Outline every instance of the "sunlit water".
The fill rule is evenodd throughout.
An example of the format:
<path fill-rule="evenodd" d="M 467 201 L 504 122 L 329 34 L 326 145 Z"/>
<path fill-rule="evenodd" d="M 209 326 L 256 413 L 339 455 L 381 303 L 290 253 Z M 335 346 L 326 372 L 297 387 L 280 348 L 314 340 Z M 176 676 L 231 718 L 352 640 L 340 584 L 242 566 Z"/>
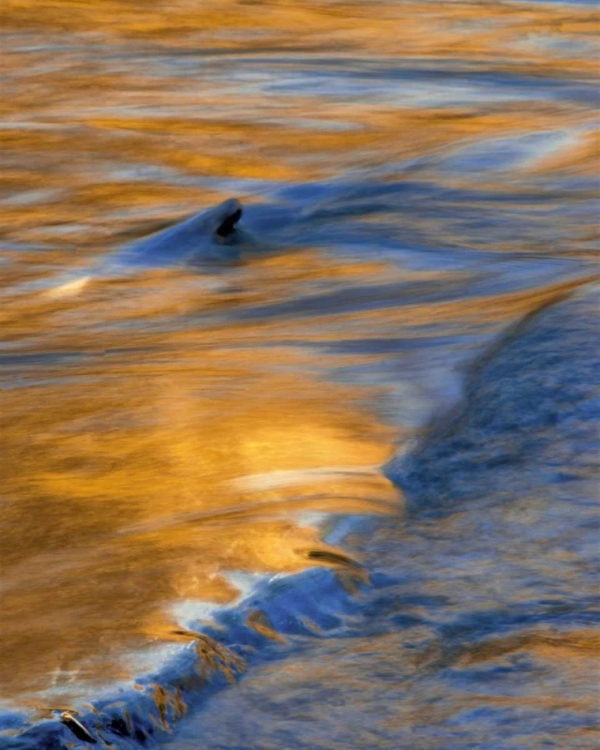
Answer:
<path fill-rule="evenodd" d="M 0 748 L 111 748 L 387 748 L 458 749 L 593 748 L 598 662 L 596 567 L 597 541 L 598 306 L 596 248 L 597 206 L 595 8 L 586 2 L 187 2 L 3 0 L 4 88 L 0 337 L 1 585 Z M 183 265 L 152 253 L 114 273 L 114 249 L 232 196 L 243 202 L 241 252 L 218 263 Z"/>

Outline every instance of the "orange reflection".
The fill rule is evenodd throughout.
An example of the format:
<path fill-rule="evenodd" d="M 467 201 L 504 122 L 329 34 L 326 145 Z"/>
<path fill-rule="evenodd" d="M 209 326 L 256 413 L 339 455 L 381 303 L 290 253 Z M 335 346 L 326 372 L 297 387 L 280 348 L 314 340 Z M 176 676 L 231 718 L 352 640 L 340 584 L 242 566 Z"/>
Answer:
<path fill-rule="evenodd" d="M 264 573 L 295 572 L 312 565 L 353 566 L 344 551 L 323 542 L 313 513 L 400 513 L 402 498 L 377 469 L 390 455 L 403 430 L 384 424 L 373 403 L 386 389 L 334 382 L 318 346 L 344 339 L 381 337 L 422 325 L 495 331 L 575 288 L 580 281 L 529 291 L 422 305 L 409 289 L 383 309 L 356 311 L 309 309 L 321 287 L 342 289 L 363 281 L 374 299 L 388 281 L 468 284 L 467 275 L 395 271 L 377 260 L 329 265 L 315 249 L 261 258 L 217 280 L 175 271 L 155 272 L 139 278 L 91 284 L 79 298 L 65 300 L 13 293 L 16 286 L 85 266 L 109 248 L 219 199 L 210 178 L 306 182 L 419 157 L 432 161 L 469 142 L 544 130 L 578 130 L 572 145 L 529 167 L 538 174 L 567 170 L 590 175 L 594 145 L 589 131 L 594 113 L 582 105 L 543 101 L 469 102 L 385 99 L 291 90 L 278 97 L 219 72 L 229 57 L 264 56 L 269 74 L 302 74 L 316 51 L 332 63 L 339 53 L 363 75 L 389 57 L 421 70 L 433 64 L 505 74 L 588 80 L 597 62 L 588 54 L 550 54 L 551 44 L 569 38 L 586 44 L 595 35 L 595 10 L 517 4 L 381 2 L 376 4 L 280 1 L 260 4 L 228 1 L 149 3 L 145 0 L 3 0 L 3 28 L 7 45 L 3 140 L 6 168 L 0 178 L 2 239 L 45 246 L 43 253 L 7 249 L 2 272 L 1 343 L 25 359 L 3 370 L 12 389 L 0 391 L 0 451 L 4 494 L 0 521 L 7 530 L 0 553 L 3 576 L 1 692 L 14 699 L 51 688 L 75 695 L 82 685 L 130 675 L 123 654 L 172 635 L 171 603 L 188 598 L 226 604 L 239 594 L 227 575 L 233 570 Z M 218 314 L 277 304 L 291 298 L 303 298 L 311 315 L 222 319 Z M 375 355 L 346 355 L 344 365 L 373 363 Z M 442 235 L 453 241 L 452 223 L 436 217 Z M 225 657 L 199 640 L 199 651 L 225 663 Z M 187 57 L 196 61 L 185 75 L 177 68 Z M 266 634 L 270 626 L 257 616 L 252 625 Z M 19 42 L 22 31 L 41 44 Z M 507 187 L 488 183 L 487 188 L 501 193 Z"/>
<path fill-rule="evenodd" d="M 390 456 L 392 430 L 377 423 L 369 412 L 358 407 L 356 389 L 324 384 L 306 376 L 277 371 L 277 362 L 290 366 L 290 359 L 268 351 L 221 348 L 213 335 L 198 346 L 202 336 L 193 330 L 188 336 L 172 333 L 166 358 L 156 350 L 133 355 L 100 356 L 97 365 L 86 365 L 74 381 L 61 379 L 2 392 L 0 450 L 4 459 L 4 486 L 7 502 L 0 513 L 4 524 L 13 530 L 0 552 L 4 574 L 4 601 L 0 619 L 7 655 L 1 667 L 5 697 L 50 687 L 75 694 L 77 685 L 126 675 L 123 653 L 168 636 L 174 625 L 168 618 L 168 604 L 187 598 L 226 603 L 238 594 L 227 578 L 230 570 L 266 573 L 295 572 L 314 565 L 344 565 L 344 552 L 322 542 L 318 529 L 302 519 L 307 512 L 397 513 L 400 508 L 398 493 L 376 468 Z M 126 344 L 123 334 L 107 334 L 94 344 Z M 58 339 L 77 336 L 56 328 Z"/>

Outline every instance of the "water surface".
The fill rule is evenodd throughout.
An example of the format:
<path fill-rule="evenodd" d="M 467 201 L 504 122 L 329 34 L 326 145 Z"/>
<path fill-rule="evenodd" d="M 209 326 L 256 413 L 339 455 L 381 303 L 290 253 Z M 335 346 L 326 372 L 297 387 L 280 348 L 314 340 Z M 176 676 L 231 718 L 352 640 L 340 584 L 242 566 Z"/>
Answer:
<path fill-rule="evenodd" d="M 592 748 L 597 651 L 594 522 L 597 397 L 597 155 L 595 10 L 589 3 L 275 2 L 84 3 L 6 0 L 2 35 L 5 62 L 0 307 L 1 590 L 0 747 L 89 747 L 68 712 L 101 746 L 187 748 Z M 155 257 L 123 274 L 107 272 L 114 249 L 234 195 L 245 205 L 241 224 L 253 241 L 238 259 L 208 266 L 172 264 Z M 83 278 L 94 268 L 90 282 L 56 294 L 64 280 Z"/>

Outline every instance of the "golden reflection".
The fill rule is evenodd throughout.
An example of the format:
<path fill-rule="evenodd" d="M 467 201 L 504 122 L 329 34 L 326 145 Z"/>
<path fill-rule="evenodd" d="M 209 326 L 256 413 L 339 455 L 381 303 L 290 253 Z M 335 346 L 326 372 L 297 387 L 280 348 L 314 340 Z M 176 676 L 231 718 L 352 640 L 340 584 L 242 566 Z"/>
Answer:
<path fill-rule="evenodd" d="M 7 655 L 0 669 L 5 697 L 50 688 L 75 695 L 78 685 L 127 675 L 124 653 L 169 637 L 174 624 L 169 615 L 169 604 L 186 599 L 227 603 L 238 595 L 228 572 L 293 573 L 314 565 L 353 565 L 343 551 L 321 541 L 319 529 L 303 518 L 307 512 L 399 513 L 401 506 L 397 492 L 376 468 L 390 457 L 393 430 L 378 423 L 358 402 L 364 396 L 351 387 L 325 384 L 291 368 L 293 360 L 274 351 L 231 347 L 234 336 L 223 326 L 220 347 L 217 334 L 146 332 L 148 349 L 135 354 L 118 354 L 118 347 L 127 344 L 127 333 L 82 336 L 62 326 L 47 329 L 48 315 L 39 321 L 49 347 L 83 346 L 88 356 L 99 346 L 97 364 L 85 364 L 81 371 L 47 368 L 48 381 L 1 392 L 0 451 L 3 456 L 5 503 L 0 513 L 4 526 L 12 530 L 0 552 L 4 578 L 0 623 Z M 110 295 L 97 303 L 99 319 L 107 317 Z M 69 305 L 55 308 L 57 316 L 69 315 Z M 115 358 L 103 353 L 108 345 L 117 348 Z M 160 342 L 169 344 L 165 354 L 160 354 Z"/>
<path fill-rule="evenodd" d="M 416 157 L 434 159 L 454 148 L 482 139 L 544 131 L 583 131 L 596 126 L 594 109 L 574 101 L 568 106 L 543 100 L 464 101 L 462 83 L 441 102 L 431 102 L 418 81 L 416 100 L 407 99 L 400 86 L 397 100 L 356 97 L 352 91 L 322 95 L 318 90 L 290 88 L 283 97 L 261 89 L 265 69 L 275 82 L 311 69 L 313 52 L 324 54 L 322 65 L 335 64 L 337 54 L 346 54 L 359 83 L 386 76 L 386 60 L 406 60 L 410 70 L 425 72 L 437 63 L 468 77 L 475 69 L 489 76 L 536 76 L 542 85 L 553 78 L 567 81 L 592 80 L 597 71 L 593 54 L 569 54 L 568 39 L 576 46 L 594 42 L 598 15 L 591 8 L 528 4 L 379 2 L 374 13 L 366 3 L 276 2 L 258 5 L 234 1 L 149 4 L 140 0 L 109 0 L 100 4 L 68 0 L 4 0 L 3 24 L 11 54 L 5 58 L 10 84 L 2 93 L 6 116 L 2 134 L 5 160 L 0 189 L 12 200 L 0 202 L 4 236 L 24 241 L 74 244 L 74 256 L 81 259 L 87 248 L 115 242 L 133 221 L 166 220 L 214 201 L 211 189 L 185 177 L 308 181 L 338 175 L 345 169 L 397 164 Z M 89 58 L 76 49 L 58 44 L 50 58 L 43 45 L 23 50 L 17 40 L 23 30 L 62 40 L 66 29 L 76 44 L 89 50 Z M 238 67 L 258 54 L 263 62 L 249 85 L 237 79 L 229 57 L 208 53 L 223 50 L 240 57 Z M 587 174 L 593 168 L 592 147 L 582 146 L 582 155 L 572 154 Z M 37 192 L 37 200 L 14 203 L 12 196 Z M 164 62 L 185 62 L 193 54 L 190 68 Z M 315 123 L 307 125 L 307 113 L 317 113 Z"/>
<path fill-rule="evenodd" d="M 449 55 L 455 52 L 458 58 L 497 56 L 506 64 L 535 59 L 535 40 L 542 35 L 547 38 L 575 35 L 581 38 L 592 38 L 597 28 L 597 18 L 593 8 L 540 6 L 523 3 L 500 4 L 463 2 L 444 3 L 398 2 L 377 2 L 376 13 L 367 3 L 332 3 L 327 0 L 315 0 L 301 5 L 285 0 L 261 4 L 258 22 L 256 5 L 238 0 L 212 0 L 192 3 L 175 0 L 166 4 L 149 4 L 140 0 L 107 0 L 101 5 L 75 0 L 4 0 L 5 23 L 12 28 L 37 28 L 78 31 L 94 30 L 103 34 L 131 41 L 143 38 L 168 46 L 175 40 L 186 49 L 201 40 L 203 45 L 216 48 L 226 40 L 236 50 L 254 47 L 259 43 L 292 49 L 299 47 L 299 34 L 318 49 L 323 46 L 323 36 L 327 37 L 328 48 L 351 47 L 372 49 L 383 55 L 403 53 L 413 56 Z M 518 43 L 530 36 L 534 37 L 529 45 Z M 505 58 L 507 47 L 511 52 L 510 61 Z"/>
<path fill-rule="evenodd" d="M 596 21 L 593 9 L 525 4 L 378 2 L 376 12 L 369 3 L 216 1 L 155 3 L 139 0 L 2 0 L 6 44 L 3 143 L 6 166 L 0 179 L 3 251 L 0 338 L 4 354 L 0 400 L 2 571 L 0 697 L 17 700 L 46 690 L 76 695 L 83 685 L 132 675 L 123 654 L 173 638 L 172 604 L 187 599 L 226 604 L 238 597 L 230 572 L 293 573 L 315 565 L 332 566 L 349 587 L 366 574 L 344 550 L 324 542 L 316 518 L 325 513 L 402 513 L 402 498 L 378 469 L 410 431 L 386 423 L 373 404 L 387 389 L 333 381 L 331 370 L 340 360 L 323 358 L 323 346 L 345 340 L 389 337 L 436 325 L 441 333 L 458 329 L 492 333 L 576 288 L 581 281 L 485 297 L 467 297 L 468 274 L 395 270 L 376 260 L 328 263 L 316 248 L 258 258 L 219 278 L 161 270 L 132 279 L 95 281 L 67 299 L 22 291 L 24 283 L 45 281 L 98 260 L 110 247 L 216 201 L 214 177 L 302 183 L 419 158 L 434 178 L 438 158 L 475 141 L 545 130 L 579 132 L 571 145 L 529 166 L 537 175 L 572 169 L 587 177 L 592 171 L 591 109 L 576 101 L 453 101 L 463 89 L 436 103 L 418 90 L 414 99 L 366 96 L 291 87 L 279 96 L 266 87 L 307 72 L 316 51 L 332 66 L 339 55 L 370 83 L 385 72 L 386 58 L 404 61 L 421 73 L 435 64 L 493 76 L 528 74 L 540 80 L 588 80 L 595 71 L 593 56 L 550 52 L 535 40 L 591 42 Z M 317 306 L 322 290 L 347 290 L 354 282 L 387 307 L 359 311 Z M 207 639 L 197 639 L 201 663 L 233 673 L 243 667 Z M 458 300 L 422 303 L 410 285 L 414 282 L 463 290 Z M 301 299 L 306 314 L 253 315 L 262 306 L 275 308 L 289 299 Z M 256 55 L 263 71 L 241 81 L 233 74 Z M 156 690 L 157 706 L 183 713 L 179 698 Z M 256 612 L 249 623 L 266 637 L 277 638 L 264 615 Z M 378 355 L 343 355 L 343 366 L 373 364 Z M 508 187 L 489 183 L 486 188 L 501 193 Z"/>
<path fill-rule="evenodd" d="M 12 319 L 12 334 L 25 324 L 34 353 L 43 340 L 42 354 L 82 351 L 82 362 L 52 364 L 32 369 L 20 387 L 0 391 L 0 452 L 3 456 L 4 505 L 0 511 L 1 523 L 12 531 L 0 549 L 4 598 L 0 619 L 7 655 L 0 670 L 6 697 L 48 689 L 74 695 L 84 684 L 128 675 L 124 654 L 169 638 L 174 628 L 169 605 L 184 600 L 231 603 L 238 594 L 228 572 L 293 573 L 318 564 L 334 567 L 349 587 L 368 579 L 342 549 L 324 543 L 310 513 L 400 513 L 399 493 L 377 469 L 390 457 L 401 429 L 384 425 L 368 406 L 369 389 L 327 379 L 317 348 L 291 346 L 291 342 L 336 341 L 343 321 L 345 336 L 377 336 L 398 326 L 467 323 L 500 327 L 575 288 L 580 280 L 538 290 L 448 303 L 398 305 L 382 311 L 337 314 L 331 309 L 316 332 L 312 317 L 203 326 L 203 315 L 218 301 L 199 294 L 190 277 L 178 273 L 156 289 L 130 284 L 124 288 L 145 302 L 149 321 L 173 309 L 173 300 L 197 322 L 181 330 L 144 327 L 133 341 L 126 327 L 95 329 L 94 321 L 122 320 L 128 295 L 115 299 L 110 285 L 84 301 L 46 306 L 44 316 Z M 237 279 L 237 305 L 267 303 L 314 284 L 315 257 L 309 253 L 258 265 L 249 270 L 247 300 Z M 344 264 L 328 270 L 331 285 L 381 279 L 379 264 Z M 365 356 L 359 353 L 350 360 L 359 364 Z"/>
<path fill-rule="evenodd" d="M 187 707 L 181 695 L 181 691 L 177 689 L 173 690 L 169 690 L 157 684 L 154 688 L 154 701 L 157 708 L 162 726 L 165 731 L 169 731 L 171 727 L 171 723 L 168 719 L 168 710 L 171 709 L 174 721 L 182 717 L 187 712 Z"/>
<path fill-rule="evenodd" d="M 591 130 L 580 134 L 567 145 L 555 152 L 537 160 L 531 168 L 536 172 L 542 173 L 549 172 L 565 172 L 571 176 L 578 175 L 593 177 L 597 175 L 598 169 L 598 155 L 600 151 L 600 134 L 598 130 Z"/>
<path fill-rule="evenodd" d="M 600 634 L 593 631 L 579 630 L 560 632 L 549 630 L 540 630 L 517 634 L 499 639 L 491 639 L 482 643 L 468 648 L 458 659 L 460 663 L 470 664 L 493 659 L 498 659 L 507 654 L 511 654 L 517 651 L 526 650 L 537 659 L 548 662 L 566 660 L 574 667 L 578 661 L 583 667 L 600 654 Z"/>
<path fill-rule="evenodd" d="M 286 643 L 287 639 L 273 628 L 268 618 L 264 612 L 258 611 L 253 611 L 247 618 L 247 624 L 264 637 L 279 643 Z"/>

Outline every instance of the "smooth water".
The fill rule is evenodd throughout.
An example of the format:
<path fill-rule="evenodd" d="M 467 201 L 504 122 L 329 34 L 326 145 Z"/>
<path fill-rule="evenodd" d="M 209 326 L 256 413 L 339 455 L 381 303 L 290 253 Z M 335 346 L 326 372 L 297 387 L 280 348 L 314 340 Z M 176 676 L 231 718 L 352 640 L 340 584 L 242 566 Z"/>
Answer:
<path fill-rule="evenodd" d="M 596 8 L 586 2 L 284 2 L 3 0 L 4 88 L 0 318 L 0 566 L 0 747 L 24 750 L 96 747 L 188 749 L 357 748 L 449 749 L 597 748 L 598 618 L 598 349 Z M 181 264 L 149 245 L 135 263 L 113 268 L 114 249 L 235 195 L 244 206 L 240 252 L 209 264 Z"/>

